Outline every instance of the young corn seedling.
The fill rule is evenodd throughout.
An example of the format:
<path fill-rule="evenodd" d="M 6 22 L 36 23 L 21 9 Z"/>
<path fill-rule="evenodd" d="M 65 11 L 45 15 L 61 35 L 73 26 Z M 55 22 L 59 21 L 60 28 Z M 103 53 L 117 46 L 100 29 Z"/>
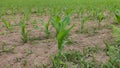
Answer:
<path fill-rule="evenodd" d="M 53 8 L 49 11 L 50 16 L 52 16 L 59 15 L 60 11 L 57 10 L 59 9 Z"/>
<path fill-rule="evenodd" d="M 1 46 L 3 47 L 0 49 L 0 53 L 3 52 L 9 53 L 13 53 L 14 50 L 16 46 L 14 45 L 11 47 L 6 47 L 7 44 L 4 42 L 3 41 Z"/>
<path fill-rule="evenodd" d="M 5 27 L 11 32 L 12 28 L 12 25 L 8 22 L 6 21 L 8 20 L 2 19 L 2 22 Z"/>
<path fill-rule="evenodd" d="M 66 15 L 70 15 L 72 13 L 72 9 L 64 8 L 64 14 Z"/>
<path fill-rule="evenodd" d="M 86 21 L 88 21 L 89 17 L 84 17 L 86 18 L 81 18 L 80 30 L 80 33 L 83 33 L 84 31 L 84 26 Z"/>
<path fill-rule="evenodd" d="M 98 25 L 98 30 L 100 28 L 102 20 L 104 19 L 104 15 L 102 13 L 98 13 L 97 15 Z"/>
<path fill-rule="evenodd" d="M 25 10 L 23 16 L 24 14 L 24 18 L 26 21 L 30 20 L 30 10 Z"/>
<path fill-rule="evenodd" d="M 120 10 L 116 10 L 114 14 L 115 14 L 115 17 L 114 18 L 116 22 L 120 23 Z"/>
<path fill-rule="evenodd" d="M 24 43 L 27 43 L 28 39 L 28 31 L 26 30 L 26 26 L 24 22 L 22 20 L 20 23 L 21 33 L 22 37 L 21 38 Z"/>
<path fill-rule="evenodd" d="M 112 33 L 116 43 L 119 45 L 120 45 L 120 28 L 116 27 L 117 26 L 112 25 Z"/>
<path fill-rule="evenodd" d="M 44 20 L 39 20 L 42 22 L 40 22 L 44 27 L 44 31 L 46 35 L 46 38 L 49 38 L 50 33 L 49 30 L 49 21 L 47 22 L 42 21 Z"/>
<path fill-rule="evenodd" d="M 119 68 L 120 66 L 120 46 L 116 46 L 116 44 L 114 45 L 115 44 L 105 43 L 106 47 L 105 48 L 106 55 L 110 56 L 109 57 L 109 59 L 106 63 L 102 64 L 101 63 L 101 68 Z"/>
<path fill-rule="evenodd" d="M 64 47 L 65 41 L 66 36 L 67 36 L 70 31 L 74 26 L 75 25 L 70 26 L 72 27 L 66 28 L 67 26 L 70 22 L 70 18 L 71 17 L 67 16 L 63 19 L 61 21 L 60 17 L 56 16 L 53 20 L 52 18 L 52 22 L 51 22 L 56 31 L 56 36 L 58 47 L 59 52 L 58 50 L 59 54 L 59 56 L 61 56 L 63 47 Z"/>
<path fill-rule="evenodd" d="M 37 30 L 40 28 L 37 26 L 37 21 L 35 19 L 32 23 L 33 28 Z"/>
<path fill-rule="evenodd" d="M 58 47 L 59 51 L 59 55 L 61 55 L 63 47 L 65 43 L 65 38 L 73 27 L 74 25 L 70 27 L 71 28 L 61 30 L 57 35 L 56 40 L 57 38 Z"/>

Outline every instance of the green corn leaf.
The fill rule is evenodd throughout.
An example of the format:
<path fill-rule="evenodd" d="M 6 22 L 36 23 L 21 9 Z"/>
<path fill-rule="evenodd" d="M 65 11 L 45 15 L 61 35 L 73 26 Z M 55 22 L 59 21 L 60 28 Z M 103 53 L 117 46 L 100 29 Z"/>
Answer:
<path fill-rule="evenodd" d="M 100 23 L 104 18 L 104 15 L 102 13 L 98 13 L 97 15 L 97 19 L 99 20 Z"/>
<path fill-rule="evenodd" d="M 7 29 L 11 31 L 12 29 L 12 27 L 10 23 L 8 22 L 6 21 L 8 20 L 2 19 L 3 24 Z"/>
<path fill-rule="evenodd" d="M 120 22 L 120 10 L 116 10 L 115 13 L 115 19 L 119 24 Z"/>
<path fill-rule="evenodd" d="M 53 17 L 51 20 L 51 23 L 54 28 L 56 29 L 56 33 L 58 33 L 60 29 L 59 25 L 60 26 L 59 22 L 60 24 L 60 17 L 59 16 L 55 16 L 57 17 Z"/>
<path fill-rule="evenodd" d="M 113 30 L 112 34 L 113 32 L 113 37 L 114 37 L 116 42 L 120 42 L 120 28 L 117 27 L 112 25 L 112 32 Z"/>
<path fill-rule="evenodd" d="M 41 19 L 41 23 L 44 27 L 44 31 L 46 35 L 46 38 L 48 38 L 50 33 L 49 30 L 49 24 L 50 20 L 46 23 L 42 20 Z"/>
<path fill-rule="evenodd" d="M 67 16 L 61 21 L 60 22 L 60 27 L 61 29 L 66 27 L 70 22 L 70 18 L 71 17 Z"/>
<path fill-rule="evenodd" d="M 32 23 L 34 29 L 38 30 L 39 28 L 37 25 L 37 21 L 35 19 Z"/>
<path fill-rule="evenodd" d="M 70 31 L 75 25 L 72 25 L 71 27 L 65 30 L 60 31 L 57 36 L 57 40 L 63 40 L 66 36 L 66 34 L 67 36 Z"/>
<path fill-rule="evenodd" d="M 28 40 L 28 31 L 26 31 L 25 27 L 26 29 L 26 27 L 25 23 L 22 21 L 20 21 L 21 34 L 23 36 L 21 38 L 24 43 L 26 43 Z"/>

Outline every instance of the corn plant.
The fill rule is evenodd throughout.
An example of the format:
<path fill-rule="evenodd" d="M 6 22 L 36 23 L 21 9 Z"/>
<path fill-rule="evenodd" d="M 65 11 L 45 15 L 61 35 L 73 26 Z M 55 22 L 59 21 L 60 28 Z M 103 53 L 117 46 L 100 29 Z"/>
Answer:
<path fill-rule="evenodd" d="M 30 18 L 30 10 L 24 10 L 23 12 L 23 16 L 26 21 L 28 21 Z"/>
<path fill-rule="evenodd" d="M 64 8 L 64 14 L 66 15 L 70 15 L 72 13 L 72 9 L 68 8 Z"/>
<path fill-rule="evenodd" d="M 101 63 L 101 68 L 119 68 L 120 66 L 120 46 L 117 46 L 112 44 L 112 45 L 108 43 L 104 43 L 106 44 L 106 49 L 105 47 L 106 52 L 105 50 L 106 53 L 109 57 L 109 59 L 106 63 L 102 64 Z"/>
<path fill-rule="evenodd" d="M 116 10 L 114 14 L 115 14 L 115 18 L 114 16 L 115 22 L 116 20 L 119 24 L 120 22 L 120 10 Z"/>
<path fill-rule="evenodd" d="M 49 38 L 50 33 L 49 30 L 49 21 L 47 22 L 42 21 L 44 20 L 40 20 L 40 22 L 44 27 L 44 31 L 46 35 L 46 38 Z"/>
<path fill-rule="evenodd" d="M 28 31 L 26 30 L 26 26 L 24 22 L 22 20 L 20 23 L 21 33 L 22 37 L 21 38 L 24 43 L 27 43 L 28 39 Z"/>
<path fill-rule="evenodd" d="M 67 26 L 70 22 L 70 18 L 71 17 L 67 16 L 63 19 L 61 21 L 60 17 L 56 16 L 53 20 L 52 18 L 52 22 L 51 22 L 56 31 L 56 37 L 58 46 L 59 54 L 61 57 L 62 50 L 65 43 L 65 39 L 68 34 L 70 31 L 74 26 L 75 25 L 70 26 L 72 27 L 66 28 Z"/>
<path fill-rule="evenodd" d="M 2 19 L 2 22 L 5 27 L 11 32 L 12 28 L 12 25 L 8 22 L 6 21 L 8 20 Z"/>
<path fill-rule="evenodd" d="M 116 27 L 117 26 L 112 25 L 112 31 L 114 32 L 112 32 L 115 42 L 114 44 L 112 43 L 113 44 L 105 42 L 106 48 L 105 49 L 106 55 L 110 56 L 109 57 L 109 60 L 105 63 L 101 65 L 101 68 L 119 68 L 120 66 L 120 28 Z"/>
<path fill-rule="evenodd" d="M 104 19 L 104 15 L 102 13 L 98 13 L 97 16 L 98 23 L 97 21 L 98 25 L 98 28 L 100 28 L 102 20 Z"/>
<path fill-rule="evenodd" d="M 120 28 L 116 27 L 117 26 L 112 25 L 112 33 L 116 43 L 118 43 L 120 46 Z"/>
<path fill-rule="evenodd" d="M 65 30 L 61 30 L 58 34 L 57 36 L 57 40 L 58 44 L 59 53 L 60 55 L 63 48 L 63 46 L 65 43 L 65 38 L 73 27 L 72 25 L 71 27 Z"/>
<path fill-rule="evenodd" d="M 37 30 L 40 28 L 37 26 L 37 21 L 35 19 L 32 23 L 33 28 Z"/>
<path fill-rule="evenodd" d="M 61 12 L 57 10 L 59 9 L 53 8 L 49 11 L 50 16 L 53 16 L 61 14 L 59 13 Z"/>
<path fill-rule="evenodd" d="M 62 53 L 64 54 L 60 57 L 57 55 L 56 54 L 53 58 L 52 56 L 52 68 L 100 68 L 96 66 L 98 65 L 97 64 L 94 58 L 93 57 L 92 55 L 91 57 L 92 59 L 88 61 L 86 61 L 86 57 L 88 57 L 80 52 L 76 51 L 74 51 L 70 52 Z M 71 65 L 68 64 L 70 63 Z M 71 64 L 71 63 L 72 63 L 73 64 Z"/>
<path fill-rule="evenodd" d="M 84 26 L 86 21 L 88 21 L 89 17 L 82 18 L 81 16 L 81 20 L 80 29 L 80 33 L 83 33 L 84 31 Z"/>

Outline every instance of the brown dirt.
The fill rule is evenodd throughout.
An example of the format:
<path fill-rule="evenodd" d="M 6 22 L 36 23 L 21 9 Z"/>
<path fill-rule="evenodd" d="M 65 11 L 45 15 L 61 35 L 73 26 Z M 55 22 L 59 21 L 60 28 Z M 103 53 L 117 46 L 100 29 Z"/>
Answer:
<path fill-rule="evenodd" d="M 11 16 L 4 16 L 1 18 L 6 18 L 10 23 L 14 25 L 14 26 L 13 27 L 12 33 L 11 33 L 4 27 L 3 26 L 0 30 L 0 51 L 2 48 L 3 42 L 5 43 L 5 47 L 8 48 L 12 48 L 14 45 L 15 47 L 13 51 L 14 52 L 0 52 L 0 68 L 6 68 L 4 67 L 13 68 L 24 68 L 25 63 L 26 64 L 26 68 L 32 68 L 36 65 L 40 65 L 49 63 L 50 59 L 50 56 L 55 54 L 57 51 L 57 47 L 56 40 L 54 38 L 55 34 L 55 30 L 54 29 L 50 27 L 51 29 L 50 28 L 51 33 L 51 37 L 48 39 L 45 38 L 44 29 L 39 23 L 37 24 L 40 28 L 40 30 L 37 30 L 33 29 L 33 27 L 31 23 L 34 20 L 36 20 L 38 23 L 41 18 L 42 18 L 46 21 L 48 21 L 49 16 L 44 16 L 42 17 L 34 15 L 31 15 L 29 22 L 28 20 L 27 30 L 29 30 L 29 35 L 31 40 L 28 43 L 24 44 L 22 42 L 21 37 L 19 24 L 18 24 L 20 20 L 21 15 L 17 14 L 19 15 Z M 69 35 L 69 39 L 72 40 L 73 44 L 64 47 L 64 50 L 69 50 L 74 51 L 72 50 L 78 51 L 82 51 L 83 48 L 93 46 L 97 46 L 101 48 L 102 49 L 104 49 L 105 45 L 103 41 L 106 40 L 111 41 L 112 37 L 111 36 L 111 30 L 107 28 L 106 29 L 106 24 L 107 25 L 111 24 L 111 20 L 104 20 L 102 23 L 101 29 L 95 33 L 93 31 L 92 27 L 95 28 L 97 27 L 96 21 L 91 21 L 93 20 L 88 21 L 85 25 L 85 29 L 87 30 L 87 33 L 82 34 L 78 33 L 75 32 L 79 30 L 80 23 L 78 19 L 72 19 L 71 24 L 76 24 L 76 27 L 73 28 Z M 101 62 L 105 62 L 108 58 L 103 52 L 100 52 L 96 55 L 97 61 Z M 0 25 L 2 25 L 2 23 L 0 20 Z M 17 24 L 15 25 L 13 24 Z"/>

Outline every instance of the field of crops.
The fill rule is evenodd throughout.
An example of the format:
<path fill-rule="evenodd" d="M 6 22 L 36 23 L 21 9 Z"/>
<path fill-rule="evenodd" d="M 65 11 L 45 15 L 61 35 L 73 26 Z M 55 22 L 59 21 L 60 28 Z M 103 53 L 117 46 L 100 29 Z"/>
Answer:
<path fill-rule="evenodd" d="M 120 68 L 120 0 L 0 0 L 0 68 Z"/>

